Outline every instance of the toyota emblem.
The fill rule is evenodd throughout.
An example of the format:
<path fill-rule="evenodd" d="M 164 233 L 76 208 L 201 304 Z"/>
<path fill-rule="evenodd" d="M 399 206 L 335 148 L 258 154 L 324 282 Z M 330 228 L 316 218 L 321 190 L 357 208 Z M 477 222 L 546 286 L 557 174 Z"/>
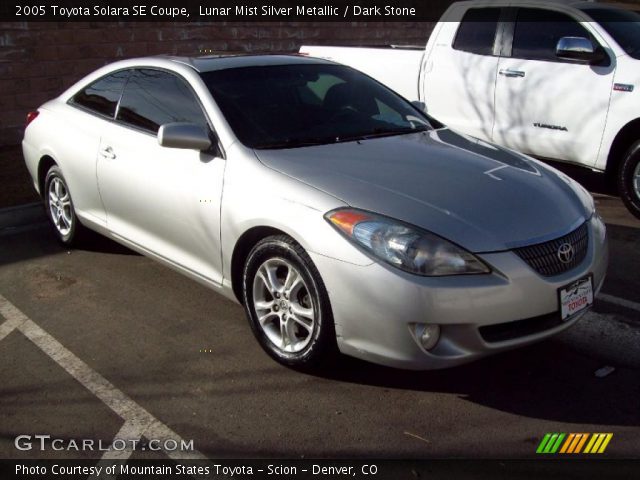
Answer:
<path fill-rule="evenodd" d="M 559 246 L 557 252 L 557 256 L 562 263 L 566 264 L 570 263 L 573 259 L 575 255 L 574 249 L 572 245 L 568 243 L 564 243 Z"/>

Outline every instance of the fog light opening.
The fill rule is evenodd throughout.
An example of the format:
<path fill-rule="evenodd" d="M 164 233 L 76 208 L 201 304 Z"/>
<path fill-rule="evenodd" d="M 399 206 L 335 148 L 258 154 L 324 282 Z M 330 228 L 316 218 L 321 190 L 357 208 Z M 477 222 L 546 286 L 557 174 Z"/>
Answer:
<path fill-rule="evenodd" d="M 423 348 L 428 351 L 435 347 L 440 337 L 440 326 L 436 324 L 414 324 L 414 335 L 416 339 Z"/>

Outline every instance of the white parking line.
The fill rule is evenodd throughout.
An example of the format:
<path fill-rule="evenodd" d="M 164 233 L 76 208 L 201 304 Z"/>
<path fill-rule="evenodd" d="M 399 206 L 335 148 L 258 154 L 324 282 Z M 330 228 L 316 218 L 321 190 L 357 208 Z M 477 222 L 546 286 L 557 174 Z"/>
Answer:
<path fill-rule="evenodd" d="M 620 306 L 640 312 L 640 304 L 629 300 L 602 293 L 599 293 L 597 298 L 605 302 L 613 304 Z"/>
<path fill-rule="evenodd" d="M 165 439 L 170 439 L 183 446 L 185 442 L 181 437 L 108 381 L 60 343 L 14 306 L 0 294 L 0 315 L 5 318 L 5 322 L 0 325 L 0 341 L 14 330 L 19 331 L 38 347 L 68 373 L 125 421 L 116 438 L 127 440 L 140 440 L 142 436 L 159 441 L 163 444 Z M 187 452 L 183 451 L 160 450 L 172 459 L 177 460 L 193 459 L 198 460 L 206 460 L 205 456 L 196 450 Z M 132 452 L 129 448 L 121 451 L 108 450 L 103 456 L 101 461 L 128 459 Z"/>
<path fill-rule="evenodd" d="M 28 319 L 26 316 L 0 295 L 0 315 L 5 318 L 5 322 L 0 325 L 0 341 L 3 339 Z"/>
<path fill-rule="evenodd" d="M 144 434 L 149 425 L 142 425 L 134 423 L 135 422 L 126 421 L 115 436 L 115 438 L 127 440 L 126 448 L 121 450 L 117 450 L 112 447 L 102 455 L 101 460 L 105 461 L 114 460 L 127 460 L 133 452 L 132 444 L 128 442 L 130 440 L 139 440 Z"/>
<path fill-rule="evenodd" d="M 133 451 L 129 442 L 131 440 L 139 440 L 143 436 L 148 425 L 140 425 L 133 422 L 125 421 L 125 422 L 114 438 L 127 440 L 127 448 L 120 450 L 113 449 L 113 446 L 107 451 L 103 455 L 101 459 L 96 466 L 103 467 L 102 473 L 96 477 L 101 480 L 109 480 L 117 478 L 117 475 L 110 475 L 105 472 L 107 467 L 112 465 L 113 461 L 126 461 L 132 455 Z M 90 476 L 88 480 L 92 479 Z"/>

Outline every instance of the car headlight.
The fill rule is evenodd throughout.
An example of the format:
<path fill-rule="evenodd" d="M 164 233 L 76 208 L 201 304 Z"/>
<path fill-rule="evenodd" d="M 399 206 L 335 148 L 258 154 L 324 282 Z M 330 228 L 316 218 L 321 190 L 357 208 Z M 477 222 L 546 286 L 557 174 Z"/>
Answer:
<path fill-rule="evenodd" d="M 348 239 L 374 256 L 398 268 L 411 273 L 424 276 L 439 276 L 469 274 L 483 274 L 492 271 L 482 261 L 466 250 L 434 234 L 383 216 L 352 208 L 341 208 L 327 213 L 325 217 L 334 227 Z"/>

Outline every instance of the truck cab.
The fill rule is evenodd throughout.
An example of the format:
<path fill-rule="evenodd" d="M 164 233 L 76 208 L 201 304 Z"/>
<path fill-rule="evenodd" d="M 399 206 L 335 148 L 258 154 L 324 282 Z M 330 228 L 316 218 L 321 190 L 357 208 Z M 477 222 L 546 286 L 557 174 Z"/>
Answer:
<path fill-rule="evenodd" d="M 616 175 L 623 200 L 635 215 L 640 216 L 640 168 L 638 164 L 638 141 L 640 137 L 640 18 L 637 14 L 590 2 L 559 1 L 479 2 L 454 3 L 445 14 L 430 37 L 424 56 L 419 91 L 429 113 L 452 128 L 540 158 L 577 164 Z"/>

